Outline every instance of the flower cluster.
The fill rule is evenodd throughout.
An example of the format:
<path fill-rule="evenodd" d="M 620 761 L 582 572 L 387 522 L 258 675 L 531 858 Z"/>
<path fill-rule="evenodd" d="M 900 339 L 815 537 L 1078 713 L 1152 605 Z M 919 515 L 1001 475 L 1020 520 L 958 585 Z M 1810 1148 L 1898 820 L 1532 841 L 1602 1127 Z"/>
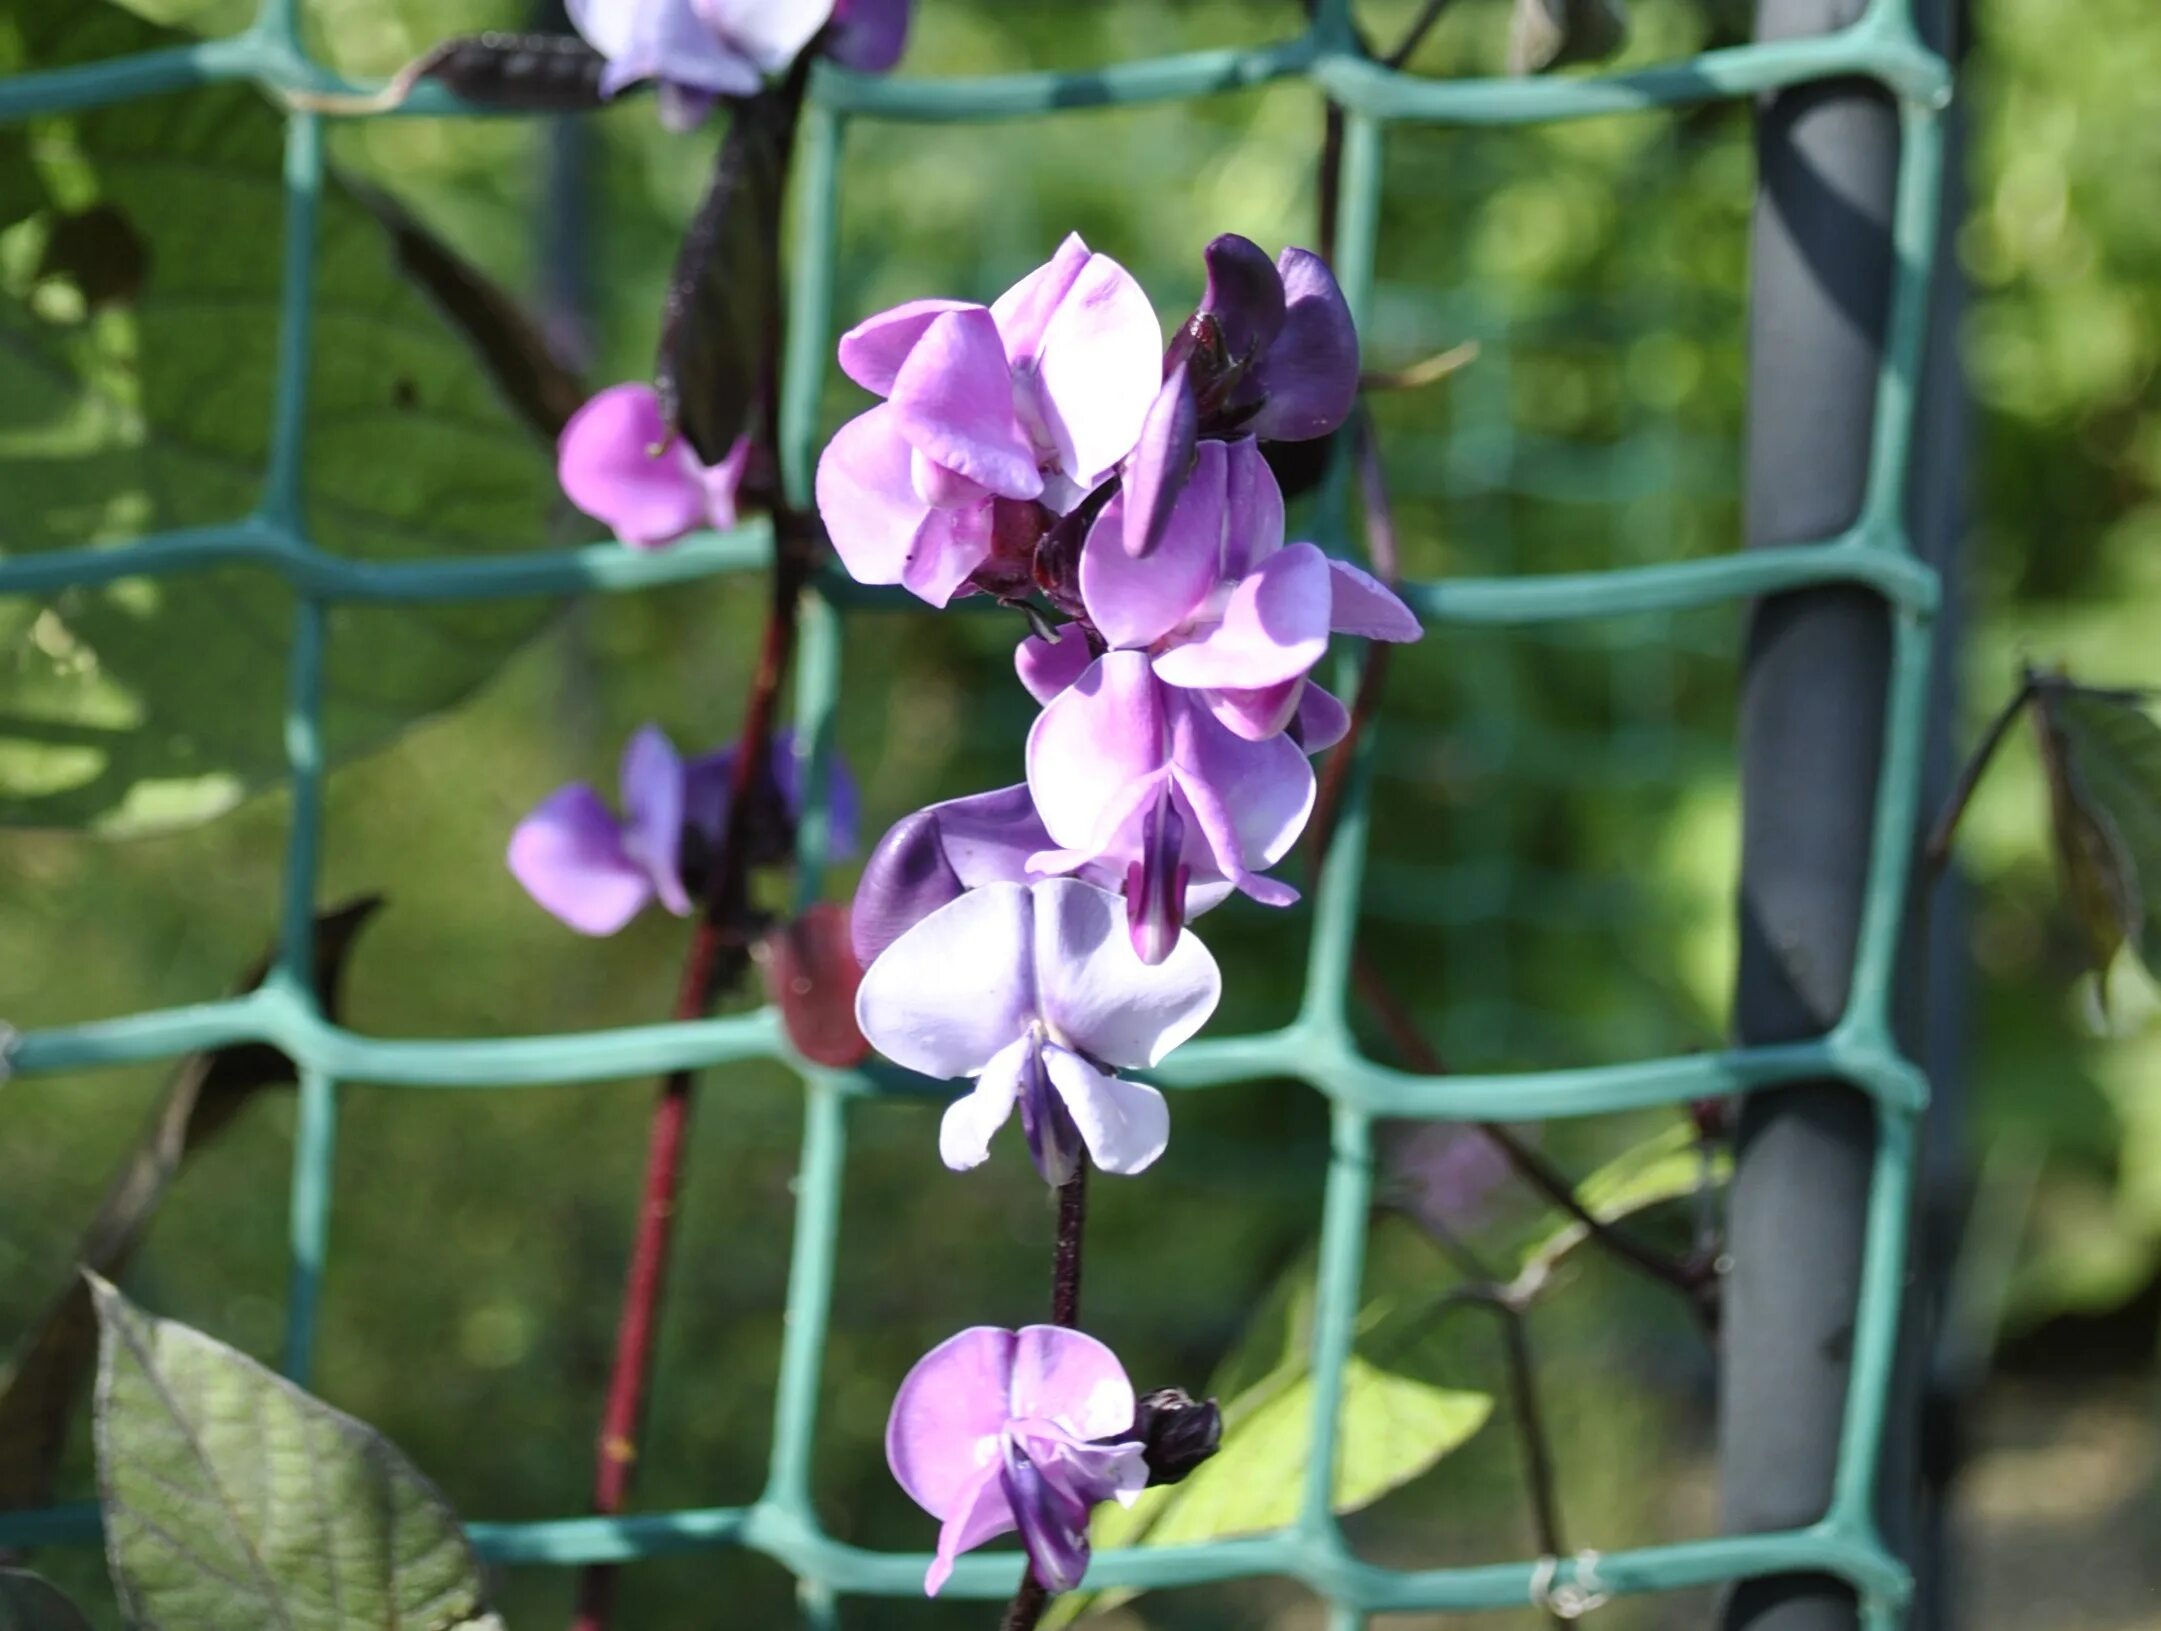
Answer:
<path fill-rule="evenodd" d="M 920 810 L 892 827 L 867 860 L 852 914 L 861 1032 L 896 1064 L 974 1085 L 945 1112 L 940 1155 L 956 1171 L 984 1162 L 994 1132 L 1017 1113 L 1032 1161 L 1052 1186 L 1074 1182 L 1087 1162 L 1108 1173 L 1139 1173 L 1164 1151 L 1170 1116 L 1160 1092 L 1119 1072 L 1151 1068 L 1204 1024 L 1221 996 L 1217 964 L 1186 923 L 1233 893 L 1286 906 L 1297 892 L 1269 873 L 1299 839 L 1316 799 L 1311 758 L 1347 733 L 1347 710 L 1310 677 L 1334 633 L 1405 642 L 1421 634 L 1410 608 L 1371 575 L 1286 535 L 1286 501 L 1262 444 L 1330 435 L 1352 411 L 1359 350 L 1348 306 L 1324 261 L 1295 248 L 1274 259 L 1235 235 L 1208 245 L 1206 294 L 1166 347 L 1149 299 L 1125 268 L 1074 237 L 993 304 L 919 299 L 864 321 L 840 340 L 841 369 L 881 401 L 836 433 L 817 467 L 817 505 L 840 561 L 858 582 L 899 586 L 935 607 L 974 593 L 1029 607 L 1033 631 L 1015 649 L 1017 679 L 1042 706 L 1026 741 L 1024 782 Z M 887 1451 L 898 1480 L 944 1527 L 926 1588 L 936 1593 L 958 1552 L 1017 1528 L 1041 1586 L 1069 1590 L 1086 1567 L 1089 1508 L 1146 1482 L 1149 1462 L 1130 1384 L 1107 1348 L 1076 1330 L 964 1331 L 918 1363 L 894 1402 Z"/>

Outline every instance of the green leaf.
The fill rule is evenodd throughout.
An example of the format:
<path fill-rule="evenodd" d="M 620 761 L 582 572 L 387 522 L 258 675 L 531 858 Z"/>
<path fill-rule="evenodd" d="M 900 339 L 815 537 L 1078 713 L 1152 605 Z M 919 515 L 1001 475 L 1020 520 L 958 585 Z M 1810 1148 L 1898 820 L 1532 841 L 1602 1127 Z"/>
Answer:
<path fill-rule="evenodd" d="M 21 1570 L 0 1568 L 0 1631 L 90 1631 L 89 1621 L 65 1595 L 37 1575 Z"/>
<path fill-rule="evenodd" d="M 238 1626 L 279 1626 L 291 1631 L 342 1631 L 361 1624 L 385 1631 L 449 1631 L 500 1626 L 486 1607 L 482 1565 L 443 1497 L 385 1438 L 226 1346 L 191 1328 L 147 1315 L 101 1279 L 92 1285 L 102 1334 L 97 1411 L 98 1462 L 111 1574 L 128 1620 L 143 1631 L 229 1631 Z"/>
<path fill-rule="evenodd" d="M 2059 874 L 2097 979 L 2104 976 L 2117 951 L 2127 941 L 2151 972 L 2161 957 L 2161 728 L 2145 711 L 2142 695 L 2081 687 L 2058 678 L 2034 677 L 2035 716 L 2049 795 Z"/>
<path fill-rule="evenodd" d="M 143 1136 L 122 1161 L 77 1248 L 75 1263 L 102 1277 L 116 1276 L 130 1262 L 185 1161 L 222 1133 L 259 1091 L 295 1081 L 291 1060 L 267 1044 L 249 1043 L 187 1056 L 180 1062 Z M 0 1511 L 45 1505 L 95 1361 L 99 1337 L 88 1280 L 73 1272 L 24 1338 L 12 1363 L 0 1375 Z M 371 894 L 319 914 L 314 929 L 314 988 L 327 1018 L 337 1019 L 343 972 L 356 937 L 383 901 Z M 241 991 L 258 987 L 268 970 L 267 956 L 238 983 Z"/>
<path fill-rule="evenodd" d="M 1577 1200 L 1601 1223 L 1612 1224 L 1667 1203 L 1694 1195 L 1706 1185 L 1722 1184 L 1730 1172 L 1730 1155 L 1722 1149 L 1713 1154 L 1708 1170 L 1693 1126 L 1678 1120 L 1594 1170 L 1576 1185 Z M 1529 1241 L 1519 1257 L 1518 1284 L 1548 1272 L 1589 1238 L 1589 1230 L 1574 1218 L 1565 1218 Z"/>
<path fill-rule="evenodd" d="M 281 301 L 285 122 L 252 86 L 228 85 L 44 118 L 28 150 L 31 186 L 0 188 L 0 230 L 0 352 L 9 384 L 0 417 L 0 555 L 15 557 L 89 545 L 122 548 L 149 531 L 239 522 L 263 499 Z M 92 826 L 115 833 L 178 825 L 211 816 L 284 772 L 281 719 L 294 599 L 271 572 L 236 568 L 6 599 L 0 613 L 0 823 Z M 323 186 L 301 504 L 307 534 L 328 552 L 375 562 L 544 548 L 560 516 L 549 449 L 511 405 L 457 323 L 400 273 L 400 244 L 333 175 Z M 467 695 L 552 614 L 552 602 L 484 602 L 335 612 L 323 719 L 330 755 L 351 756 Z M 67 66 L 177 44 L 184 38 L 101 0 L 24 7 L 0 37 L 0 73 Z"/>

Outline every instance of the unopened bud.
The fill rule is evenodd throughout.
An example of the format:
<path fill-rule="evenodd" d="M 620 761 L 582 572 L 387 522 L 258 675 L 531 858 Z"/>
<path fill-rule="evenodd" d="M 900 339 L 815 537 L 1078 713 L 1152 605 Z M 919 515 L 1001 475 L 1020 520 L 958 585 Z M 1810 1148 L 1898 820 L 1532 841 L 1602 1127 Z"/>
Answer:
<path fill-rule="evenodd" d="M 1147 1393 L 1137 1401 L 1133 1436 L 1142 1442 L 1150 1486 L 1177 1484 L 1216 1452 L 1221 1441 L 1222 1423 L 1220 1408 L 1214 1398 L 1196 1401 L 1180 1388 L 1166 1388 Z"/>

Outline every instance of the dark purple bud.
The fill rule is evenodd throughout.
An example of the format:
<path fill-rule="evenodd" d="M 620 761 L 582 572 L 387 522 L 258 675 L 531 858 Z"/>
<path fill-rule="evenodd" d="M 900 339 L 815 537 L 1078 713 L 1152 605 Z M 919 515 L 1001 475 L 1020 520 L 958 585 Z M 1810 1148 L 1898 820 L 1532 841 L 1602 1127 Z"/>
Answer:
<path fill-rule="evenodd" d="M 904 52 L 909 28 L 911 0 L 834 0 L 825 48 L 831 58 L 858 72 L 882 73 L 895 66 Z"/>
<path fill-rule="evenodd" d="M 1128 557 L 1145 557 L 1155 552 L 1193 464 L 1199 425 L 1198 406 L 1187 370 L 1180 367 L 1167 378 L 1144 420 L 1139 442 L 1127 462 L 1124 477 L 1125 519 L 1120 540 Z"/>
<path fill-rule="evenodd" d="M 1146 1394 L 1137 1401 L 1132 1437 L 1142 1444 L 1150 1485 L 1177 1484 L 1218 1450 L 1222 1429 L 1221 1412 L 1215 1399 L 1196 1401 L 1180 1388 L 1165 1388 Z"/>
<path fill-rule="evenodd" d="M 1355 325 L 1343 293 L 1327 263 L 1310 251 L 1289 247 L 1276 262 L 1287 303 L 1281 328 L 1256 363 L 1248 389 L 1257 384 L 1264 399 L 1249 429 L 1265 440 L 1299 441 L 1327 435 L 1343 424 L 1356 400 L 1359 377 L 1359 346 Z"/>
<path fill-rule="evenodd" d="M 1018 1101 L 1024 1136 L 1035 1166 L 1048 1185 L 1055 1189 L 1069 1181 L 1080 1169 L 1086 1149 L 1076 1123 L 1050 1078 L 1039 1047 L 1031 1047 L 1023 1069 Z"/>
<path fill-rule="evenodd" d="M 865 969 L 894 940 L 920 920 L 972 888 L 988 882 L 1028 881 L 1027 856 L 1053 847 L 1024 783 L 932 806 L 897 822 L 872 852 L 863 869 L 852 911 L 851 936 L 855 952 Z"/>
<path fill-rule="evenodd" d="M 1065 1592 L 1077 1587 L 1086 1571 L 1089 1556 L 1087 1507 L 1047 1479 L 1009 1435 L 1004 1446 L 1003 1490 L 1038 1582 L 1051 1592 Z"/>
<path fill-rule="evenodd" d="M 918 921 L 961 895 L 966 888 L 944 854 L 937 810 L 933 807 L 910 815 L 894 825 L 868 857 L 857 888 L 851 914 L 851 936 L 856 956 L 866 968 L 886 946 Z"/>
<path fill-rule="evenodd" d="M 1125 881 L 1129 931 L 1135 953 L 1144 964 L 1159 965 L 1170 956 L 1181 936 L 1189 869 L 1183 860 L 1185 823 L 1173 804 L 1167 781 L 1143 820 L 1140 858 L 1130 863 Z"/>
<path fill-rule="evenodd" d="M 1207 283 L 1200 311 L 1214 317 L 1220 329 L 1228 359 L 1233 364 L 1245 363 L 1269 348 L 1286 320 L 1286 291 L 1277 265 L 1252 241 L 1236 234 L 1223 234 L 1204 249 Z"/>

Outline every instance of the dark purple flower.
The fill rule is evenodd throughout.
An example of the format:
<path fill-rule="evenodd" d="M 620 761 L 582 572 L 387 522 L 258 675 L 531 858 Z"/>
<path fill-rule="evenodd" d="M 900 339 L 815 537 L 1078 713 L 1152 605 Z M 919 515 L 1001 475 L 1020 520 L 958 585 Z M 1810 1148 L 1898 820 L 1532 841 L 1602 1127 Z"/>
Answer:
<path fill-rule="evenodd" d="M 658 727 L 645 726 L 626 743 L 619 771 L 620 817 L 590 784 L 572 784 L 547 797 L 512 833 L 506 859 L 512 874 L 541 906 L 576 931 L 595 936 L 613 935 L 656 898 L 673 915 L 688 916 L 703 866 L 716 851 L 729 820 L 728 795 L 737 751 L 732 747 L 685 761 Z M 837 760 L 830 766 L 830 844 L 835 856 L 853 849 L 856 794 L 852 780 Z M 772 790 L 791 819 L 800 806 L 800 767 L 792 733 L 782 730 L 774 735 L 769 764 Z"/>
<path fill-rule="evenodd" d="M 1089 1561 L 1088 1520 L 1092 1507 L 1109 1498 L 1130 1505 L 1148 1481 L 1143 1445 L 1131 1439 L 1136 1405 L 1133 1388 L 1117 1358 L 1102 1342 L 1070 1328 L 1036 1325 L 1015 1331 L 985 1326 L 962 1331 L 921 1358 L 901 1384 L 889 1418 L 886 1441 L 889 1465 L 900 1484 L 941 1526 L 936 1557 L 925 1579 L 926 1594 L 936 1596 L 959 1554 L 1018 1529 L 1036 1579 L 1050 1591 L 1070 1591 L 1080 1584 Z"/>

